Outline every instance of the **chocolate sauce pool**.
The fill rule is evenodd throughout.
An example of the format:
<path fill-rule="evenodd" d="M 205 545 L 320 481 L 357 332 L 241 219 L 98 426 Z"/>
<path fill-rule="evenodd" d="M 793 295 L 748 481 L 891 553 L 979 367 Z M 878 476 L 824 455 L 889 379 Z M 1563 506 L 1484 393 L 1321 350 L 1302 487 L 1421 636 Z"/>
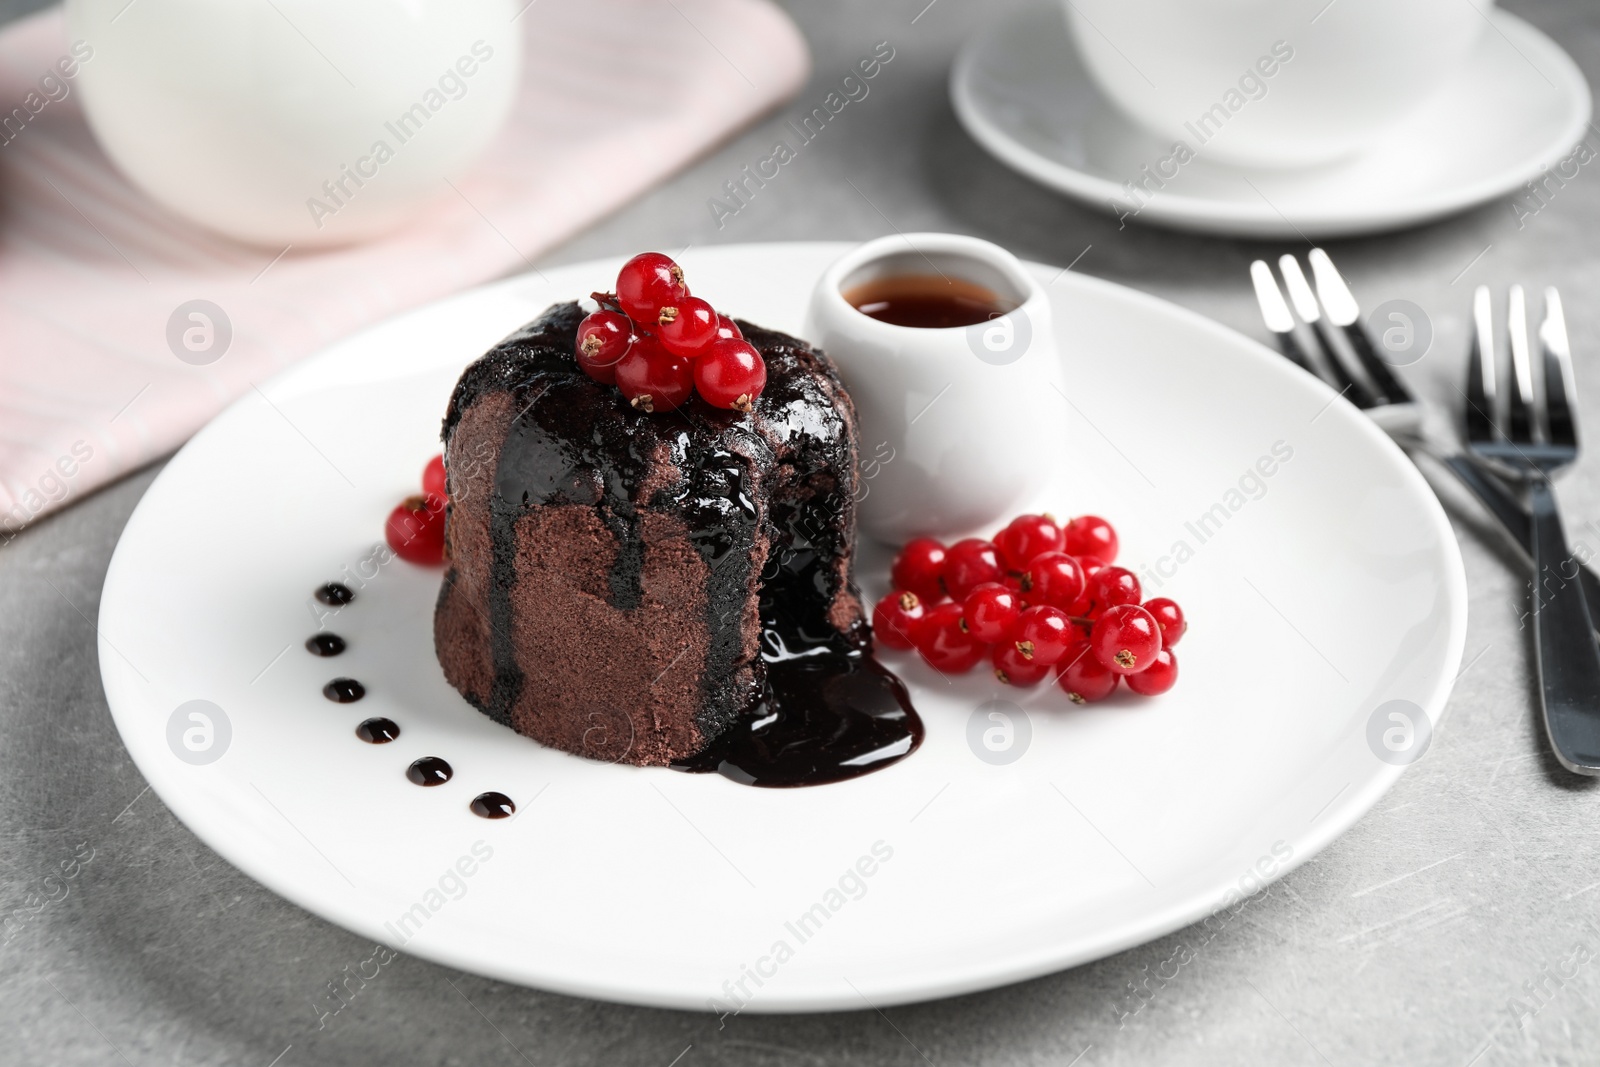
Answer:
<path fill-rule="evenodd" d="M 694 758 L 672 765 L 675 770 L 719 773 L 742 784 L 770 787 L 819 785 L 854 778 L 898 761 L 919 747 L 925 731 L 903 684 L 868 653 L 843 651 L 826 642 L 787 641 L 771 628 L 763 633 L 763 657 L 768 665 L 768 689 L 754 709 Z"/>
<path fill-rule="evenodd" d="M 701 753 L 673 765 L 676 770 L 717 773 L 744 784 L 766 787 L 812 786 L 845 780 L 878 770 L 905 757 L 921 745 L 925 731 L 902 682 L 875 660 L 865 642 L 840 633 L 826 623 L 831 552 L 806 538 L 819 529 L 799 508 L 778 518 L 779 539 L 787 542 L 762 574 L 760 613 L 762 623 L 761 654 L 767 668 L 766 686 L 757 704 Z"/>

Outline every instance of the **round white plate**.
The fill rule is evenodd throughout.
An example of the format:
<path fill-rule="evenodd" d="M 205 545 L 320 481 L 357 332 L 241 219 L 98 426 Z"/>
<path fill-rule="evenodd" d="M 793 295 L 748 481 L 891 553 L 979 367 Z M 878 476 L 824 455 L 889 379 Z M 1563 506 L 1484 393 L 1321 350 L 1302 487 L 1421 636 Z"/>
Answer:
<path fill-rule="evenodd" d="M 302 647 L 317 627 L 313 587 L 364 567 L 390 507 L 414 489 L 459 370 L 499 338 L 552 303 L 608 286 L 620 260 L 525 275 L 424 308 L 349 339 L 250 393 L 203 430 L 165 467 L 128 523 L 105 582 L 100 620 L 103 681 L 117 725 L 136 763 L 168 806 L 209 845 L 268 888 L 358 934 L 461 969 L 567 993 L 652 1005 L 704 1009 L 712 998 L 753 1012 L 846 1009 L 929 998 L 1008 983 L 1096 958 L 1193 922 L 1309 858 L 1369 809 L 1401 773 L 1367 738 L 1375 708 L 1408 700 L 1437 722 L 1462 652 L 1466 597 L 1457 547 L 1439 505 L 1404 456 L 1356 410 L 1268 349 L 1185 310 L 1116 285 L 1036 265 L 1052 296 L 1072 401 L 1060 404 L 1072 451 L 1035 460 L 1069 466 L 1077 490 L 1043 499 L 1059 513 L 1101 512 L 1121 527 L 1125 562 L 1148 573 L 1191 612 L 1179 687 L 1166 697 L 1073 708 L 1057 690 L 1008 691 L 982 672 L 948 683 L 911 657 L 890 653 L 927 725 L 926 743 L 907 760 L 854 781 L 814 788 L 763 791 L 714 776 L 599 764 L 539 747 L 472 710 L 443 680 L 431 647 L 431 615 L 440 572 L 393 561 L 327 624 L 351 643 L 343 657 L 319 660 Z M 843 244 L 772 244 L 695 249 L 683 262 L 696 290 L 757 323 L 796 330 L 813 283 Z M 1012 699 L 1013 763 L 992 763 L 983 703 Z M 422 755 L 444 756 L 457 774 L 441 787 L 415 787 L 403 770 Z M 468 813 L 470 798 L 492 788 L 516 798 L 517 817 L 493 823 Z M 399 722 L 403 735 L 385 747 L 356 740 L 357 721 L 381 713 Z M 320 694 L 335 674 L 367 684 L 363 702 L 339 706 Z M 885 555 L 868 549 L 859 566 L 868 594 L 882 593 Z M 219 708 L 211 734 L 181 706 L 198 699 Z"/>
<path fill-rule="evenodd" d="M 1239 169 L 1206 159 L 1203 145 L 1187 165 L 1163 165 L 1176 174 L 1150 193 L 1132 194 L 1124 183 L 1146 181 L 1144 166 L 1158 174 L 1174 145 L 1139 126 L 1102 97 L 1077 56 L 1060 3 L 1048 3 L 995 22 L 966 46 L 951 73 L 954 110 L 969 133 L 1000 161 L 1043 184 L 1117 216 L 1189 230 L 1255 237 L 1327 237 L 1386 230 L 1429 221 L 1511 192 L 1571 154 L 1590 120 L 1591 96 L 1583 74 L 1554 42 L 1526 22 L 1502 11 L 1493 11 L 1472 57 L 1429 103 L 1351 158 L 1330 165 L 1291 170 Z"/>

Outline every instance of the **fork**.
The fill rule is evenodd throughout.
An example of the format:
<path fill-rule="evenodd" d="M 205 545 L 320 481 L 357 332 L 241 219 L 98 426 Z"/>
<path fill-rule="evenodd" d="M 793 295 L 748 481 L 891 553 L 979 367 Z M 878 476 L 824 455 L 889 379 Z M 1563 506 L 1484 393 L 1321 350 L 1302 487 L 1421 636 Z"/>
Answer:
<path fill-rule="evenodd" d="M 1528 337 L 1525 293 L 1521 286 L 1512 286 L 1507 297 L 1511 387 L 1504 423 L 1499 418 L 1499 379 L 1488 289 L 1480 286 L 1474 296 L 1475 339 L 1470 358 L 1463 426 L 1469 452 L 1514 478 L 1527 492 L 1535 582 L 1532 594 L 1533 631 L 1546 730 L 1558 759 L 1569 771 L 1600 776 L 1600 644 L 1596 641 L 1590 609 L 1578 585 L 1562 580 L 1545 597 L 1545 574 L 1571 560 L 1553 489 L 1552 477 L 1577 459 L 1579 446 L 1572 408 L 1575 386 L 1561 300 L 1554 287 L 1544 290 L 1545 315 L 1539 330 L 1540 373 L 1536 375 Z"/>
<path fill-rule="evenodd" d="M 1360 318 L 1359 306 L 1325 250 L 1314 248 L 1308 256 L 1317 290 L 1314 296 L 1297 259 L 1291 255 L 1280 256 L 1279 265 L 1294 307 L 1321 351 L 1315 364 L 1296 335 L 1296 320 L 1266 261 L 1253 261 L 1250 274 L 1264 320 L 1286 357 L 1341 392 L 1408 451 L 1425 453 L 1452 473 L 1498 521 L 1527 559 L 1532 560 L 1532 528 L 1527 511 L 1502 482 L 1466 453 L 1434 447 L 1422 437 L 1423 412 L 1420 403 L 1379 356 Z M 1577 577 L 1592 619 L 1600 621 L 1600 576 L 1582 564 Z M 1352 377 L 1333 343 L 1333 327 L 1337 327 L 1352 355 L 1376 388 L 1370 390 Z M 1488 294 L 1484 290 L 1475 300 L 1480 337 L 1488 340 Z"/>

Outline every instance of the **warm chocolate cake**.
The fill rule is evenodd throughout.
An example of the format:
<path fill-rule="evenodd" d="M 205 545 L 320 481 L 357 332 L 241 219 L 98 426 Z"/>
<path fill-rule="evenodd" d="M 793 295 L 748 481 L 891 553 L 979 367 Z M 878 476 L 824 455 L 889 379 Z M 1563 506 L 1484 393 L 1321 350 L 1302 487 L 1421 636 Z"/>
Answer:
<path fill-rule="evenodd" d="M 713 408 L 696 398 L 670 414 L 635 411 L 617 390 L 587 376 L 572 357 L 581 308 L 569 302 L 553 307 L 469 366 L 455 389 L 443 427 L 450 504 L 447 539 L 449 562 L 435 616 L 436 652 L 450 683 L 486 715 L 547 745 L 606 761 L 720 771 L 740 780 L 779 785 L 843 778 L 892 762 L 915 748 L 922 731 L 898 681 L 871 661 L 869 628 L 853 578 L 857 434 L 853 406 L 828 358 L 798 339 L 743 323 L 739 327 L 766 360 L 767 385 L 748 414 Z"/>

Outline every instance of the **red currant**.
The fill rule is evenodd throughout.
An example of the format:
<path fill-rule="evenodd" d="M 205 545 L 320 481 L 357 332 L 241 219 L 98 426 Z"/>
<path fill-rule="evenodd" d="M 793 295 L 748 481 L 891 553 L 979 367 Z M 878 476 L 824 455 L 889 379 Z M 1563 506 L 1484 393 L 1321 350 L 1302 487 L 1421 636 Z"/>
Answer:
<path fill-rule="evenodd" d="M 442 508 L 447 499 L 446 476 L 442 455 L 436 455 L 426 464 L 422 477 L 422 489 L 429 507 L 436 509 Z"/>
<path fill-rule="evenodd" d="M 1098 701 L 1110 695 L 1117 685 L 1120 676 L 1109 671 L 1092 655 L 1084 653 L 1066 666 L 1059 675 L 1058 684 L 1073 703 L 1081 705 Z"/>
<path fill-rule="evenodd" d="M 690 295 L 681 268 L 669 257 L 657 252 L 646 252 L 632 257 L 620 270 L 617 281 L 616 294 L 623 311 L 636 322 L 643 324 L 658 323 L 663 306 L 674 306 Z"/>
<path fill-rule="evenodd" d="M 718 324 L 716 334 L 716 339 L 732 339 L 743 340 L 744 336 L 737 324 L 731 317 L 719 314 Z"/>
<path fill-rule="evenodd" d="M 1023 658 L 1047 667 L 1059 663 L 1069 650 L 1080 641 L 1079 633 L 1064 611 L 1051 606 L 1039 605 L 1021 611 L 1010 634 L 1014 647 Z"/>
<path fill-rule="evenodd" d="M 1164 648 L 1171 648 L 1179 641 L 1186 631 L 1187 625 L 1186 617 L 1178 604 L 1169 598 L 1154 598 L 1144 602 L 1143 607 L 1154 616 L 1160 628 Z"/>
<path fill-rule="evenodd" d="M 1107 566 L 1098 570 L 1087 580 L 1087 595 L 1093 602 L 1094 611 L 1103 613 L 1106 609 L 1121 605 L 1138 605 L 1141 599 L 1141 588 L 1137 577 L 1125 568 L 1113 566 Z"/>
<path fill-rule="evenodd" d="M 961 628 L 962 604 L 947 602 L 930 608 L 914 628 L 916 648 L 928 664 L 942 673 L 955 674 L 968 672 L 987 655 L 987 647 Z"/>
<path fill-rule="evenodd" d="M 692 359 L 703 353 L 717 338 L 719 315 L 706 301 L 691 296 L 683 299 L 675 306 L 664 307 L 658 319 L 657 335 L 663 347 L 669 351 Z"/>
<path fill-rule="evenodd" d="M 1023 515 L 1015 518 L 993 538 L 1001 561 L 1011 571 L 1026 571 L 1035 558 L 1043 554 L 1060 551 L 1063 544 L 1062 531 L 1053 518 L 1047 515 Z"/>
<path fill-rule="evenodd" d="M 942 578 L 945 590 L 955 601 L 962 601 L 978 585 L 991 582 L 1001 582 L 1004 573 L 999 565 L 996 547 L 990 541 L 969 537 L 947 548 Z"/>
<path fill-rule="evenodd" d="M 944 597 L 944 591 L 939 581 L 946 558 L 946 548 L 939 542 L 931 538 L 915 538 L 904 545 L 894 560 L 891 569 L 891 581 L 895 588 L 913 592 L 926 601 L 934 604 Z"/>
<path fill-rule="evenodd" d="M 616 384 L 635 409 L 645 412 L 659 412 L 675 410 L 689 398 L 693 391 L 694 365 L 688 359 L 668 352 L 661 347 L 658 340 L 646 334 L 639 336 L 629 352 L 615 367 Z"/>
<path fill-rule="evenodd" d="M 892 591 L 874 607 L 872 615 L 872 628 L 877 641 L 888 648 L 906 650 L 914 647 L 913 635 L 917 622 L 925 616 L 926 609 L 916 594 L 911 592 Z"/>
<path fill-rule="evenodd" d="M 746 341 L 728 339 L 714 341 L 707 351 L 693 363 L 694 384 L 703 398 L 714 407 L 750 412 L 766 384 L 766 368 L 760 353 Z"/>
<path fill-rule="evenodd" d="M 1022 584 L 1030 604 L 1045 604 L 1069 611 L 1085 593 L 1086 581 L 1083 570 L 1076 558 L 1060 552 L 1049 552 L 1036 557 L 1028 568 Z"/>
<path fill-rule="evenodd" d="M 429 507 L 425 497 L 419 495 L 407 498 L 390 513 L 385 525 L 385 537 L 390 548 L 401 558 L 409 562 L 426 565 L 436 565 L 444 562 L 445 513 L 443 509 Z"/>
<path fill-rule="evenodd" d="M 994 647 L 991 658 L 995 676 L 1003 684 L 1024 687 L 1034 686 L 1048 677 L 1052 670 L 1050 666 L 1023 655 L 1014 645 L 1006 644 Z"/>
<path fill-rule="evenodd" d="M 1151 666 L 1162 649 L 1160 631 L 1154 616 L 1137 604 L 1123 604 L 1107 608 L 1095 623 L 1090 636 L 1090 647 L 1094 657 L 1107 669 L 1122 676 L 1136 674 Z"/>
<path fill-rule="evenodd" d="M 617 311 L 602 308 L 584 318 L 578 328 L 576 340 L 576 357 L 581 368 L 591 377 L 603 384 L 614 384 L 615 365 L 627 354 L 634 341 L 634 327 L 628 317 Z"/>
<path fill-rule="evenodd" d="M 1114 562 L 1118 554 L 1119 544 L 1117 534 L 1109 522 L 1092 514 L 1072 519 L 1063 529 L 1065 551 L 1074 556 L 1093 556 L 1108 564 Z"/>
<path fill-rule="evenodd" d="M 1021 610 L 1021 602 L 1017 594 L 1005 586 L 997 583 L 985 583 L 974 588 L 963 601 L 963 623 L 968 633 L 986 644 L 996 644 L 1005 640 Z"/>
<path fill-rule="evenodd" d="M 1144 696 L 1157 696 L 1169 691 L 1176 683 L 1178 672 L 1178 665 L 1174 655 L 1169 649 L 1163 648 L 1157 654 L 1155 658 L 1144 671 L 1126 677 L 1127 686 L 1134 692 Z"/>

